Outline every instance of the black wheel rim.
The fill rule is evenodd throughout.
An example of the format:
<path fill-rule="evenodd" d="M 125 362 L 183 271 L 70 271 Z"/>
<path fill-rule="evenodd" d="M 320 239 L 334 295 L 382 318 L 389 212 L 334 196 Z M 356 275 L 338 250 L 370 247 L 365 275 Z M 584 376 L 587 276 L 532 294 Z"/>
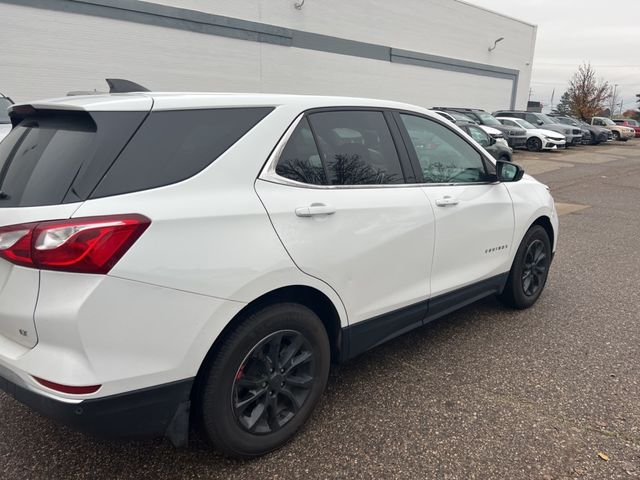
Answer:
<path fill-rule="evenodd" d="M 243 361 L 235 375 L 232 393 L 232 404 L 235 417 L 239 424 L 245 431 L 255 434 L 267 434 L 276 432 L 290 422 L 300 410 L 309 396 L 315 380 L 314 371 L 315 359 L 309 342 L 301 333 L 291 330 L 282 330 L 269 335 L 256 344 Z"/>
<path fill-rule="evenodd" d="M 545 244 L 540 240 L 535 240 L 528 245 L 524 260 L 524 265 L 522 273 L 522 288 L 525 295 L 530 296 L 536 295 L 542 287 L 545 281 L 547 273 L 547 255 L 545 251 Z"/>
<path fill-rule="evenodd" d="M 528 149 L 532 151 L 536 151 L 541 150 L 542 146 L 542 144 L 541 140 L 535 137 L 533 137 L 529 139 L 528 144 Z"/>

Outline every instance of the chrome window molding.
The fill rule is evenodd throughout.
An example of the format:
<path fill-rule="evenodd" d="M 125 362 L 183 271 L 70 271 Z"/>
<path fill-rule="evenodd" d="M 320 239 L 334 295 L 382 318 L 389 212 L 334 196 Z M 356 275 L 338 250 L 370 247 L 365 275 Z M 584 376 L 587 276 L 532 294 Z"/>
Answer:
<path fill-rule="evenodd" d="M 484 185 L 489 185 L 500 183 L 496 181 L 478 182 L 440 183 L 427 183 L 379 184 L 353 185 L 320 185 L 303 183 L 280 176 L 276 171 L 276 166 L 285 147 L 298 125 L 305 116 L 307 112 L 301 112 L 294 120 L 288 128 L 270 155 L 257 180 L 269 181 L 268 182 L 300 188 L 323 190 L 360 189 L 381 188 L 404 188 L 427 187 L 461 186 Z"/>

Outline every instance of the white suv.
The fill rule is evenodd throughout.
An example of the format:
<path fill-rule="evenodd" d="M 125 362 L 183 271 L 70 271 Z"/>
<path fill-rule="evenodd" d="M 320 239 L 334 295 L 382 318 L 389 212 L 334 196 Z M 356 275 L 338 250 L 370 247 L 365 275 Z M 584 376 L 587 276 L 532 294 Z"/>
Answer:
<path fill-rule="evenodd" d="M 111 436 L 167 436 L 177 445 L 185 445 L 190 422 L 197 422 L 215 447 L 232 456 L 252 457 L 280 447 L 307 420 L 325 388 L 331 361 L 341 362 L 482 297 L 497 293 L 510 307 L 527 308 L 537 300 L 544 287 L 556 243 L 558 220 L 548 188 L 525 174 L 516 164 L 497 162 L 461 130 L 421 107 L 371 99 L 245 94 L 136 93 L 73 97 L 13 106 L 9 111 L 15 128 L 0 145 L 0 387 L 35 410 L 90 433 Z"/>

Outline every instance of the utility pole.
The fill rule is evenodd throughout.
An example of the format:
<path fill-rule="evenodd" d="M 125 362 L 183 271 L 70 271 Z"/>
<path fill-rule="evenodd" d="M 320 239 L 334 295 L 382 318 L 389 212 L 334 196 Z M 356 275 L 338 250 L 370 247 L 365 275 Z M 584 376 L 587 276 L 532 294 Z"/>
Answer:
<path fill-rule="evenodd" d="M 532 94 L 533 92 L 532 93 L 532 88 L 530 88 L 529 93 L 528 101 L 532 100 L 531 99 Z"/>
<path fill-rule="evenodd" d="M 618 84 L 614 84 L 614 89 L 611 101 L 610 115 L 611 113 L 612 117 L 614 113 L 614 109 L 616 105 L 616 95 Z"/>

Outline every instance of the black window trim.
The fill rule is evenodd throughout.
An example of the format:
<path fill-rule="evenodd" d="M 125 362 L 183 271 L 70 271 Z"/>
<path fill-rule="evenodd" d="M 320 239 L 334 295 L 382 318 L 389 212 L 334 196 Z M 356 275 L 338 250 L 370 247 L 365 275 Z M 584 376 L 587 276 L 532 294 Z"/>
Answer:
<path fill-rule="evenodd" d="M 489 163 L 495 168 L 494 162 L 489 158 L 466 138 L 454 129 L 452 129 L 438 118 L 426 115 L 413 111 L 396 109 L 393 112 L 396 123 L 400 131 L 406 147 L 409 153 L 418 181 L 416 185 L 423 186 L 458 186 L 487 185 L 499 183 L 497 177 L 493 174 L 489 173 L 489 169 L 487 163 Z M 437 123 L 450 130 L 459 137 L 480 155 L 487 176 L 490 180 L 479 182 L 447 182 L 437 183 L 425 182 L 422 174 L 422 170 L 408 132 L 400 117 L 401 114 L 411 115 Z"/>
<path fill-rule="evenodd" d="M 387 107 L 365 106 L 345 106 L 316 107 L 305 110 L 298 114 L 282 136 L 272 151 L 257 178 L 269 182 L 301 188 L 330 190 L 339 189 L 393 188 L 411 187 L 418 185 L 416 172 L 408 150 L 394 117 L 394 110 Z M 404 178 L 404 183 L 392 184 L 335 185 L 321 185 L 304 183 L 281 176 L 276 172 L 276 168 L 284 149 L 301 121 L 313 113 L 336 112 L 342 111 L 372 111 L 382 113 L 392 138 Z M 316 136 L 310 121 L 309 123 L 318 149 Z"/>

